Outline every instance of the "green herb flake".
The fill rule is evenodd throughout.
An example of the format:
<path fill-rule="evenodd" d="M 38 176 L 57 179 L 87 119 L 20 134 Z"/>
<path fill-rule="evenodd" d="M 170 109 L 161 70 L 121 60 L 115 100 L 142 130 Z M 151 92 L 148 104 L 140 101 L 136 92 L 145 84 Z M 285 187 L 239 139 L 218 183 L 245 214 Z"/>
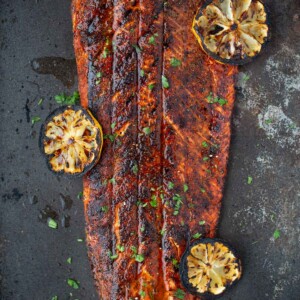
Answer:
<path fill-rule="evenodd" d="M 201 226 L 205 225 L 206 221 L 205 223 L 205 220 L 201 220 L 200 222 L 199 220 L 199 225 Z"/>
<path fill-rule="evenodd" d="M 149 44 L 154 45 L 155 45 L 155 40 L 157 36 L 158 38 L 158 34 L 156 33 L 150 37 L 149 40 Z"/>
<path fill-rule="evenodd" d="M 111 125 L 111 129 L 114 129 L 116 125 L 116 122 L 113 122 Z"/>
<path fill-rule="evenodd" d="M 162 84 L 163 88 L 168 89 L 170 86 L 167 78 L 163 75 L 162 76 Z"/>
<path fill-rule="evenodd" d="M 208 147 L 208 143 L 205 141 L 203 141 L 201 145 L 203 146 L 201 147 L 207 148 Z"/>
<path fill-rule="evenodd" d="M 77 199 L 81 200 L 83 197 L 83 192 L 82 191 L 77 194 Z"/>
<path fill-rule="evenodd" d="M 104 134 L 103 139 L 108 139 L 112 142 L 114 142 L 117 136 L 116 132 L 115 134 L 111 134 L 105 135 Z"/>
<path fill-rule="evenodd" d="M 160 232 L 161 235 L 163 236 L 166 232 L 165 228 L 164 230 L 163 228 Z"/>
<path fill-rule="evenodd" d="M 222 98 L 218 98 L 218 103 L 222 106 L 228 103 L 228 101 Z"/>
<path fill-rule="evenodd" d="M 117 245 L 117 249 L 121 252 L 124 252 L 125 250 L 125 249 L 124 245 Z"/>
<path fill-rule="evenodd" d="M 78 237 L 77 242 L 83 242 L 83 239 L 79 238 Z"/>
<path fill-rule="evenodd" d="M 105 48 L 102 54 L 103 59 L 104 58 L 107 58 L 109 54 L 109 50 L 106 48 Z"/>
<path fill-rule="evenodd" d="M 183 191 L 185 192 L 189 191 L 187 190 L 189 189 L 187 184 L 184 184 L 183 187 Z"/>
<path fill-rule="evenodd" d="M 68 285 L 73 288 L 76 289 L 80 288 L 79 287 L 79 282 L 77 280 L 69 278 L 67 281 Z"/>
<path fill-rule="evenodd" d="M 276 229 L 273 234 L 274 239 L 277 240 L 280 236 L 281 234 L 279 230 L 277 229 Z"/>
<path fill-rule="evenodd" d="M 200 238 L 202 234 L 200 233 L 196 233 L 192 236 L 195 240 L 196 239 Z"/>
<path fill-rule="evenodd" d="M 135 260 L 140 263 L 142 263 L 144 260 L 144 256 L 142 254 L 138 254 L 135 256 Z"/>
<path fill-rule="evenodd" d="M 139 290 L 139 294 L 141 297 L 145 297 L 146 295 L 145 291 L 141 290 L 140 292 Z"/>
<path fill-rule="evenodd" d="M 136 175 L 138 174 L 138 166 L 136 162 L 132 168 L 132 172 Z"/>
<path fill-rule="evenodd" d="M 101 206 L 101 211 L 105 213 L 107 213 L 109 209 L 109 207 L 107 206 L 103 206 L 102 208 Z"/>
<path fill-rule="evenodd" d="M 102 79 L 102 72 L 97 72 L 96 74 L 96 78 L 100 79 L 101 77 Z"/>
<path fill-rule="evenodd" d="M 203 194 L 204 193 L 207 191 L 203 188 L 200 188 L 200 190 Z"/>
<path fill-rule="evenodd" d="M 180 60 L 175 58 L 171 58 L 170 63 L 172 67 L 177 67 L 181 66 L 181 61 Z"/>
<path fill-rule="evenodd" d="M 207 157 L 203 157 L 203 161 L 205 162 L 209 160 L 209 157 L 205 156 Z"/>
<path fill-rule="evenodd" d="M 250 79 L 250 75 L 247 74 L 243 74 L 242 80 L 245 82 L 246 82 Z"/>
<path fill-rule="evenodd" d="M 37 116 L 34 116 L 31 121 L 32 125 L 33 125 L 38 122 L 41 121 L 41 118 Z"/>
<path fill-rule="evenodd" d="M 142 68 L 140 71 L 140 76 L 143 77 L 144 77 L 145 73 L 145 72 Z"/>
<path fill-rule="evenodd" d="M 178 260 L 173 258 L 172 261 L 172 263 L 175 268 L 179 268 L 179 264 Z"/>
<path fill-rule="evenodd" d="M 38 101 L 38 105 L 40 106 L 43 102 L 44 101 L 43 98 L 40 98 Z"/>
<path fill-rule="evenodd" d="M 271 119 L 266 119 L 265 122 L 265 124 L 269 125 L 273 123 L 273 120 Z"/>
<path fill-rule="evenodd" d="M 113 260 L 117 259 L 118 258 L 118 254 L 116 254 L 118 253 L 114 254 L 110 251 L 107 252 L 109 253 L 107 253 L 110 259 Z"/>
<path fill-rule="evenodd" d="M 248 176 L 247 181 L 248 185 L 251 185 L 253 182 L 253 178 L 250 176 Z"/>
<path fill-rule="evenodd" d="M 157 197 L 154 195 L 152 195 L 151 198 L 150 205 L 155 208 L 157 207 Z"/>
<path fill-rule="evenodd" d="M 56 102 L 59 104 L 64 105 L 74 105 L 78 103 L 80 99 L 80 96 L 78 91 L 74 91 L 73 95 L 71 95 L 69 96 L 64 93 L 57 95 L 54 97 Z"/>
<path fill-rule="evenodd" d="M 142 232 L 146 231 L 145 230 L 145 226 L 142 226 L 140 230 Z"/>
<path fill-rule="evenodd" d="M 154 89 L 155 85 L 153 82 L 152 84 L 150 84 L 148 85 L 148 89 L 151 91 Z"/>
<path fill-rule="evenodd" d="M 175 184 L 169 181 L 168 184 L 168 188 L 169 190 L 173 189 L 175 185 L 173 185 Z"/>
<path fill-rule="evenodd" d="M 58 300 L 58 296 L 54 296 L 50 299 L 53 300 Z"/>
<path fill-rule="evenodd" d="M 58 225 L 56 221 L 54 219 L 50 218 L 48 218 L 47 224 L 48 222 L 48 227 L 53 229 L 57 229 Z"/>
<path fill-rule="evenodd" d="M 135 246 L 131 246 L 131 249 L 135 256 L 137 253 L 137 248 Z"/>
<path fill-rule="evenodd" d="M 150 127 L 144 127 L 143 130 L 144 134 L 148 135 L 152 132 L 151 131 Z"/>
<path fill-rule="evenodd" d="M 185 292 L 183 290 L 179 289 L 177 289 L 174 295 L 175 297 L 182 300 L 182 298 L 183 300 L 185 296 Z"/>
<path fill-rule="evenodd" d="M 72 263 L 72 258 L 70 256 L 67 260 L 67 263 L 70 264 Z"/>
<path fill-rule="evenodd" d="M 212 92 L 210 92 L 210 93 L 206 98 L 208 102 L 208 103 L 212 104 L 217 103 L 222 106 L 228 103 L 229 102 L 225 99 L 218 97 L 219 96 L 214 97 Z"/>
<path fill-rule="evenodd" d="M 141 48 L 137 45 L 132 45 L 134 49 L 135 49 L 137 53 L 141 53 L 142 52 Z"/>
<path fill-rule="evenodd" d="M 109 182 L 113 184 L 114 186 L 116 183 L 116 179 L 115 178 L 111 178 L 110 180 L 109 178 Z"/>

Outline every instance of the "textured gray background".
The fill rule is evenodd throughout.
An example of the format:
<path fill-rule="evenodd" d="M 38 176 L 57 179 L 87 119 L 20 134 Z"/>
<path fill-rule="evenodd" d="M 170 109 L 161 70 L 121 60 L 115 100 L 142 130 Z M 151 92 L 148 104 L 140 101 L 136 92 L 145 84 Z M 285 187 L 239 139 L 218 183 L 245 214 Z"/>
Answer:
<path fill-rule="evenodd" d="M 39 123 L 32 126 L 30 120 L 34 115 L 44 119 L 57 105 L 52 97 L 58 93 L 75 91 L 77 85 L 73 51 L 69 0 L 0 0 L 0 147 L 1 151 L 0 162 L 0 230 L 0 298 L 4 300 L 46 300 L 57 294 L 60 299 L 77 299 L 84 300 L 97 299 L 86 254 L 85 244 L 77 242 L 77 238 L 84 238 L 83 204 L 75 197 L 82 189 L 81 180 L 70 180 L 54 176 L 48 171 L 38 148 Z M 233 132 L 229 170 L 219 231 L 220 236 L 230 241 L 240 251 L 244 264 L 244 277 L 237 287 L 221 299 L 244 300 L 278 299 L 285 300 L 300 300 L 299 197 L 299 143 L 300 131 L 299 124 L 300 102 L 300 2 L 296 0 L 269 0 L 272 19 L 272 40 L 266 52 L 252 63 L 241 68 L 237 81 L 237 97 L 233 121 Z M 59 230 L 52 230 L 41 220 L 40 211 L 49 205 L 59 219 Z M 78 279 L 82 286 L 76 291 L 66 285 L 66 280 L 70 277 Z M 70 227 L 64 228 L 60 222 L 65 217 L 70 217 Z M 282 235 L 275 241 L 272 234 L 277 228 Z M 253 185 L 247 185 L 247 176 L 253 176 Z M 66 198 L 67 207 L 63 208 L 61 201 L 62 195 Z M 70 266 L 65 261 L 70 255 L 74 260 Z M 40 98 L 45 99 L 41 107 L 37 103 Z M 32 204 L 33 195 L 38 203 Z M 245 81 L 245 73 L 250 79 Z M 273 123 L 265 124 L 270 119 Z"/>

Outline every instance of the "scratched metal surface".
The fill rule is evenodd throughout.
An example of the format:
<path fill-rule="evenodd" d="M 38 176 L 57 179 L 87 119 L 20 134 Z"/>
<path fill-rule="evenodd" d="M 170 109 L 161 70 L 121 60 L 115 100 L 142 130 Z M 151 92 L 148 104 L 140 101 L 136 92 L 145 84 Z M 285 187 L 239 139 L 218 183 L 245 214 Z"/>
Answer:
<path fill-rule="evenodd" d="M 70 1 L 48 0 L 0 0 L 0 147 L 1 151 L 0 166 L 0 300 L 38 300 L 51 299 L 55 294 L 61 299 L 75 299 L 88 300 L 97 299 L 84 244 L 76 240 L 84 237 L 83 206 L 77 195 L 82 189 L 80 180 L 70 180 L 52 175 L 47 169 L 44 161 L 39 152 L 37 139 L 40 123 L 31 126 L 31 118 L 38 115 L 43 120 L 57 105 L 52 97 L 57 93 L 75 91 L 77 83 L 71 32 Z M 300 81 L 300 2 L 292 0 L 268 0 L 272 21 L 272 40 L 266 52 L 252 63 L 241 68 L 237 81 L 237 97 L 233 121 L 233 133 L 229 169 L 218 236 L 229 240 L 239 250 L 244 262 L 244 277 L 236 287 L 221 299 L 236 300 L 269 299 L 296 300 L 300 298 L 299 204 Z M 58 231 L 49 229 L 44 220 L 45 209 L 57 218 L 59 225 Z M 74 290 L 66 284 L 67 278 L 74 278 L 80 281 L 80 289 Z M 282 235 L 275 241 L 272 235 L 277 228 Z M 253 184 L 247 185 L 247 176 L 253 177 Z M 72 265 L 65 262 L 68 257 L 73 257 Z M 40 98 L 45 99 L 40 107 L 37 103 Z"/>

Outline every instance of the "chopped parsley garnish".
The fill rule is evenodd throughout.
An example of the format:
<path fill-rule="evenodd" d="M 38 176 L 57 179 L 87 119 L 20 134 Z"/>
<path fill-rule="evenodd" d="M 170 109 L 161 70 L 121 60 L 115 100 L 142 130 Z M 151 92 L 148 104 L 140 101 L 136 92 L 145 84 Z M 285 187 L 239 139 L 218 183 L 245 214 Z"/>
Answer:
<path fill-rule="evenodd" d="M 83 239 L 79 238 L 78 237 L 77 242 L 83 242 Z"/>
<path fill-rule="evenodd" d="M 183 191 L 185 192 L 189 191 L 187 190 L 189 189 L 187 184 L 184 184 L 183 187 Z"/>
<path fill-rule="evenodd" d="M 64 93 L 60 94 L 55 96 L 55 100 L 58 104 L 67 105 L 74 105 L 78 103 L 80 99 L 80 96 L 78 91 L 74 91 L 73 95 L 71 95 L 69 96 Z"/>
<path fill-rule="evenodd" d="M 274 239 L 277 240 L 280 236 L 281 234 L 279 230 L 277 228 L 273 234 Z"/>
<path fill-rule="evenodd" d="M 113 184 L 114 186 L 116 183 L 116 181 L 114 177 L 110 179 L 109 178 L 109 182 Z"/>
<path fill-rule="evenodd" d="M 253 178 L 250 176 L 248 176 L 247 181 L 247 182 L 250 186 L 253 182 Z"/>
<path fill-rule="evenodd" d="M 207 191 L 203 188 L 200 188 L 201 192 L 204 193 Z"/>
<path fill-rule="evenodd" d="M 201 237 L 202 234 L 200 233 L 195 233 L 193 236 L 194 239 L 199 239 L 197 238 Z"/>
<path fill-rule="evenodd" d="M 156 206 L 157 208 L 157 197 L 154 195 L 152 195 L 151 198 L 150 205 L 155 208 Z"/>
<path fill-rule="evenodd" d="M 174 295 L 175 297 L 182 300 L 182 298 L 183 300 L 185 296 L 185 292 L 183 290 L 179 289 L 177 289 Z"/>
<path fill-rule="evenodd" d="M 57 229 L 58 225 L 56 221 L 54 219 L 50 218 L 48 218 L 48 222 L 46 223 L 48 223 L 48 227 L 52 228 L 53 229 Z"/>
<path fill-rule="evenodd" d="M 182 199 L 180 195 L 178 194 L 176 194 L 173 196 L 173 200 L 175 203 L 173 215 L 175 215 L 175 216 L 179 214 L 179 211 L 182 203 Z"/>
<path fill-rule="evenodd" d="M 58 300 L 58 296 L 54 296 L 50 299 L 53 300 Z"/>
<path fill-rule="evenodd" d="M 151 133 L 151 129 L 148 127 L 144 127 L 143 130 L 144 134 L 149 135 Z"/>
<path fill-rule="evenodd" d="M 132 172 L 136 175 L 138 174 L 138 166 L 136 162 L 132 168 Z"/>
<path fill-rule="evenodd" d="M 145 73 L 145 71 L 141 69 L 140 72 L 140 76 L 143 77 L 144 77 Z"/>
<path fill-rule="evenodd" d="M 167 78 L 165 77 L 167 76 L 162 75 L 162 84 L 163 88 L 168 89 L 170 86 Z"/>
<path fill-rule="evenodd" d="M 242 80 L 245 82 L 249 80 L 250 79 L 250 75 L 246 74 L 243 74 Z"/>
<path fill-rule="evenodd" d="M 70 256 L 67 260 L 67 263 L 70 264 L 72 263 L 72 258 Z"/>
<path fill-rule="evenodd" d="M 115 134 L 111 134 L 105 135 L 103 137 L 104 139 L 108 139 L 112 142 L 114 142 L 117 136 L 116 132 Z"/>
<path fill-rule="evenodd" d="M 82 191 L 77 194 L 77 197 L 80 201 L 83 197 L 83 192 Z"/>
<path fill-rule="evenodd" d="M 168 184 L 168 189 L 170 189 L 170 190 L 174 188 L 175 185 L 173 185 L 175 184 L 169 181 Z"/>
<path fill-rule="evenodd" d="M 96 74 L 96 78 L 100 79 L 101 77 L 102 79 L 102 72 L 97 72 Z"/>
<path fill-rule="evenodd" d="M 141 297 L 145 297 L 146 295 L 145 291 L 141 290 L 140 292 L 139 290 L 139 294 Z"/>
<path fill-rule="evenodd" d="M 131 249 L 133 252 L 135 256 L 137 253 L 137 248 L 135 246 L 131 246 Z"/>
<path fill-rule="evenodd" d="M 203 161 L 205 161 L 205 162 L 209 160 L 209 157 L 203 157 Z"/>
<path fill-rule="evenodd" d="M 145 226 L 142 226 L 140 230 L 142 232 L 146 231 L 145 230 Z"/>
<path fill-rule="evenodd" d="M 135 260 L 140 263 L 144 261 L 144 256 L 142 254 L 138 254 L 135 256 Z"/>
<path fill-rule="evenodd" d="M 208 143 L 205 141 L 203 141 L 201 145 L 205 148 L 209 147 L 208 146 Z"/>
<path fill-rule="evenodd" d="M 137 53 L 141 53 L 142 51 L 138 45 L 132 45 L 134 49 L 135 49 Z"/>
<path fill-rule="evenodd" d="M 271 119 L 267 119 L 266 121 L 265 119 L 265 124 L 269 125 L 273 123 L 273 120 Z"/>
<path fill-rule="evenodd" d="M 222 106 L 228 103 L 229 102 L 225 99 L 218 97 L 219 96 L 214 97 L 212 92 L 207 96 L 206 100 L 207 98 L 208 103 L 212 104 L 217 103 L 221 105 Z"/>
<path fill-rule="evenodd" d="M 161 229 L 160 234 L 163 236 L 166 232 L 166 230 L 165 229 Z"/>
<path fill-rule="evenodd" d="M 76 289 L 80 288 L 79 287 L 79 282 L 77 280 L 69 278 L 67 281 L 68 285 L 73 288 Z"/>
<path fill-rule="evenodd" d="M 116 122 L 113 122 L 111 125 L 111 129 L 114 129 L 116 125 Z"/>
<path fill-rule="evenodd" d="M 109 209 L 108 206 L 103 206 L 102 208 L 101 206 L 101 211 L 105 213 L 108 212 Z"/>
<path fill-rule="evenodd" d="M 43 102 L 43 98 L 40 98 L 38 102 L 39 107 Z"/>
<path fill-rule="evenodd" d="M 117 249 L 121 252 L 124 252 L 125 250 L 125 249 L 124 245 L 117 245 Z"/>
<path fill-rule="evenodd" d="M 31 121 L 32 125 L 33 125 L 38 122 L 41 121 L 41 118 L 37 116 L 34 116 Z"/>
<path fill-rule="evenodd" d="M 205 224 L 206 223 L 205 220 L 201 220 L 200 222 L 199 220 L 199 225 L 201 225 L 201 226 Z"/>
<path fill-rule="evenodd" d="M 179 263 L 177 259 L 172 259 L 172 263 L 175 268 L 179 268 Z"/>
<path fill-rule="evenodd" d="M 104 58 L 107 58 L 109 54 L 109 50 L 106 48 L 105 48 L 102 54 L 103 59 Z"/>
<path fill-rule="evenodd" d="M 118 258 L 118 254 L 116 253 L 117 254 L 112 254 L 112 252 L 110 251 L 108 251 L 108 255 L 111 260 L 114 260 Z"/>
<path fill-rule="evenodd" d="M 148 89 L 152 91 L 154 89 L 155 85 L 153 82 L 152 84 L 150 84 L 148 85 Z"/>
<path fill-rule="evenodd" d="M 155 40 L 157 36 L 158 38 L 158 34 L 156 33 L 150 37 L 149 40 L 149 44 L 155 45 Z"/>
<path fill-rule="evenodd" d="M 180 60 L 175 58 L 171 58 L 170 63 L 172 67 L 176 67 L 181 66 L 181 61 Z"/>

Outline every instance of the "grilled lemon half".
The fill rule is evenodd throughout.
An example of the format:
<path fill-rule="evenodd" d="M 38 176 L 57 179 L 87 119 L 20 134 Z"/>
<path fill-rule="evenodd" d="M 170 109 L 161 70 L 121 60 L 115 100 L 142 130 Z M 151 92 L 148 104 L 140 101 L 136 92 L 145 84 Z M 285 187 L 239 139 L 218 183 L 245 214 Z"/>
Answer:
<path fill-rule="evenodd" d="M 242 271 L 240 259 L 237 257 L 234 249 L 224 241 L 217 239 L 212 239 L 206 238 L 194 242 L 188 247 L 181 260 L 180 265 L 180 274 L 182 282 L 185 288 L 192 294 L 199 296 L 211 298 L 221 295 L 230 287 L 241 278 Z"/>
<path fill-rule="evenodd" d="M 48 165 L 51 171 L 62 174 L 62 173 L 74 176 L 81 176 L 91 169 L 99 160 L 103 143 L 103 135 L 101 126 L 98 122 L 92 115 L 90 111 L 79 106 L 73 105 L 75 106 L 64 106 L 57 109 L 50 114 L 41 128 L 40 139 L 40 147 L 47 160 Z"/>
<path fill-rule="evenodd" d="M 246 63 L 250 61 L 259 54 L 269 38 L 269 29 L 266 9 L 262 2 L 258 0 L 215 0 L 207 2 L 201 7 L 194 20 L 192 29 L 203 50 L 214 59 L 223 63 L 238 65 Z"/>

